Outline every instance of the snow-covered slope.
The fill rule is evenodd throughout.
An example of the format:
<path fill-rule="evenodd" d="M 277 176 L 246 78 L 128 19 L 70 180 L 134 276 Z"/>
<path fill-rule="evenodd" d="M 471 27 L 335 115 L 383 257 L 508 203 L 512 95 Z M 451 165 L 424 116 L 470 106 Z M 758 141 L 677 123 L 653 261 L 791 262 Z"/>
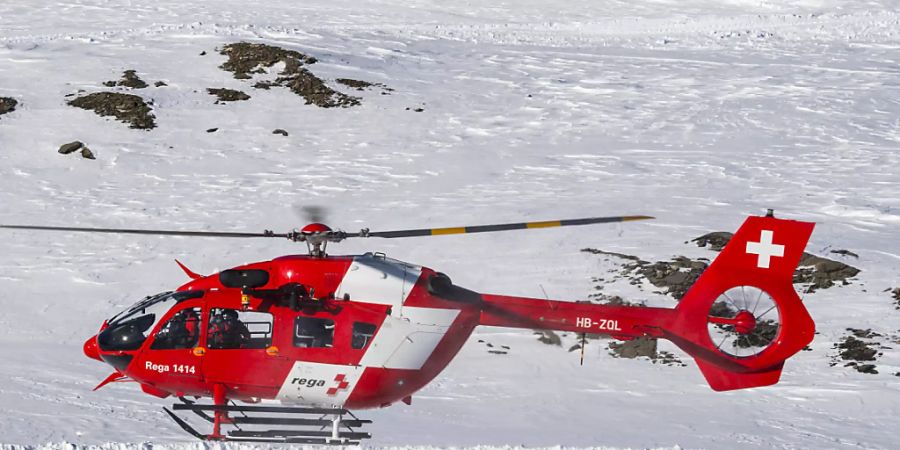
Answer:
<path fill-rule="evenodd" d="M 650 214 L 659 218 L 651 223 L 405 240 L 346 242 L 339 252 L 377 251 L 446 272 L 460 285 L 487 292 L 561 298 L 585 299 L 609 263 L 579 249 L 591 247 L 634 254 L 648 260 L 715 255 L 683 242 L 711 230 L 734 230 L 746 216 L 774 207 L 779 216 L 819 222 L 808 251 L 851 250 L 860 256 L 842 260 L 863 270 L 852 283 L 803 296 L 820 330 L 812 349 L 787 362 L 782 382 L 776 387 L 724 394 L 711 392 L 690 359 L 680 368 L 610 357 L 604 342 L 589 347 L 583 368 L 574 352 L 538 343 L 529 332 L 482 329 L 443 375 L 406 404 L 364 414 L 375 421 L 373 446 L 478 445 L 752 448 L 896 448 L 900 393 L 900 349 L 883 349 L 876 376 L 829 364 L 847 328 L 872 328 L 886 347 L 899 346 L 900 316 L 887 289 L 900 286 L 900 6 L 897 1 L 607 1 L 576 5 L 555 0 L 515 2 L 341 1 L 173 1 L 56 0 L 0 3 L 0 96 L 18 100 L 16 111 L 0 116 L 0 223 L 256 231 L 301 226 L 292 205 L 329 204 L 331 224 L 345 229 L 441 226 L 621 214 Z M 173 288 L 185 280 L 173 257 L 204 273 L 302 250 L 285 242 L 2 232 L 0 265 L 0 442 L 12 444 L 133 442 L 178 443 L 188 438 L 160 412 L 161 402 L 126 384 L 90 391 L 109 369 L 82 356 L 80 346 L 108 316 L 141 296 Z M 215 49 L 239 41 L 267 43 L 309 54 L 320 60 L 312 69 L 332 87 L 363 99 L 357 108 L 319 109 L 284 89 L 258 90 L 217 67 L 226 60 Z M 158 128 L 146 132 L 65 104 L 70 96 L 112 90 L 152 99 Z M 61 143 L 83 140 L 97 155 L 96 162 L 55 152 Z M 101 85 L 134 69 L 151 87 L 132 90 Z M 251 100 L 220 105 L 205 89 L 225 87 L 245 91 Z M 340 77 L 382 83 L 394 91 L 356 91 L 333 82 Z M 479 340 L 512 347 L 507 355 L 489 354 Z M 605 290 L 640 300 L 627 284 Z"/>

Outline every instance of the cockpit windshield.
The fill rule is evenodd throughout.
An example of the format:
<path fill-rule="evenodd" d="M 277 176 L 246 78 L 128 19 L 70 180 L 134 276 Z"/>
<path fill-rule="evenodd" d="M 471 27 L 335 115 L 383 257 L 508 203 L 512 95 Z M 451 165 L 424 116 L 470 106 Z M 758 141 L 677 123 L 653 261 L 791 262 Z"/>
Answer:
<path fill-rule="evenodd" d="M 181 292 L 167 292 L 146 298 L 136 303 L 127 309 L 108 320 L 108 327 L 98 337 L 98 345 L 103 350 L 137 350 L 147 338 L 149 333 L 171 307 L 179 302 L 193 298 L 198 298 L 204 296 L 204 291 L 183 291 Z"/>

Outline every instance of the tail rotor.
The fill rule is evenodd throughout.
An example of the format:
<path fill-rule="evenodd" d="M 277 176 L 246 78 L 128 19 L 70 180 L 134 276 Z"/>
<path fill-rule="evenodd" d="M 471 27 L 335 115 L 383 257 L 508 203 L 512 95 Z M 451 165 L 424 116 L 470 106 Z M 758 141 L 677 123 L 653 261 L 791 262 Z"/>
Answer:
<path fill-rule="evenodd" d="M 711 306 L 708 318 L 708 329 L 710 338 L 716 345 L 716 349 L 734 358 L 746 358 L 756 356 L 768 348 L 775 340 L 781 327 L 780 315 L 774 299 L 763 290 L 753 286 L 741 285 L 730 289 L 722 293 Z"/>

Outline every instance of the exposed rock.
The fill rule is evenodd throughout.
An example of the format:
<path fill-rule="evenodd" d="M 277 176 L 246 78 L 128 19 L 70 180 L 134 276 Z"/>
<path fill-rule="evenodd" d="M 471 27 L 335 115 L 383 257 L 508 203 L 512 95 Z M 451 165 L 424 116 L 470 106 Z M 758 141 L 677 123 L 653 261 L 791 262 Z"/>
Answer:
<path fill-rule="evenodd" d="M 169 85 L 163 81 L 158 81 L 154 83 L 155 88 L 156 87 L 164 87 Z"/>
<path fill-rule="evenodd" d="M 376 83 L 372 83 L 360 80 L 349 79 L 345 78 L 339 78 L 335 80 L 335 81 L 346 86 L 357 89 L 357 90 L 362 91 L 366 88 L 377 85 Z"/>
<path fill-rule="evenodd" d="M 806 253 L 804 253 L 800 261 L 800 267 L 794 272 L 793 283 L 809 283 L 806 293 L 812 293 L 819 289 L 825 289 L 833 286 L 839 282 L 843 285 L 849 285 L 848 279 L 857 275 L 860 270 L 846 264 L 836 261 Z"/>
<path fill-rule="evenodd" d="M 269 90 L 273 87 L 276 87 L 281 85 L 273 81 L 259 81 L 253 85 L 254 88 L 259 89 L 265 90 Z"/>
<path fill-rule="evenodd" d="M 847 336 L 844 341 L 838 344 L 837 348 L 840 349 L 839 356 L 845 360 L 868 361 L 876 361 L 877 349 L 869 347 L 869 344 L 852 336 Z"/>
<path fill-rule="evenodd" d="M 273 130 L 272 134 L 278 134 L 284 136 L 289 136 L 289 133 L 286 131 L 282 129 L 276 129 L 274 130 Z"/>
<path fill-rule="evenodd" d="M 295 71 L 291 72 L 285 71 L 288 75 L 277 78 L 276 82 L 288 88 L 293 92 L 301 96 L 306 100 L 306 104 L 313 104 L 317 106 L 326 108 L 335 107 L 348 107 L 360 105 L 360 99 L 336 91 L 330 88 L 320 79 L 304 68 L 297 67 Z"/>
<path fill-rule="evenodd" d="M 831 250 L 830 253 L 845 256 L 849 256 L 855 258 L 859 258 L 858 254 L 855 253 L 845 249 L 839 249 L 835 250 Z"/>
<path fill-rule="evenodd" d="M 881 333 L 874 332 L 870 329 L 862 329 L 846 328 L 854 337 L 862 339 L 873 339 L 883 337 Z"/>
<path fill-rule="evenodd" d="M 850 335 L 846 336 L 841 342 L 837 343 L 834 347 L 838 352 L 831 364 L 832 366 L 836 365 L 840 361 L 847 361 L 843 367 L 852 367 L 861 373 L 874 374 L 878 373 L 874 364 L 869 363 L 863 364 L 863 362 L 871 362 L 875 361 L 883 354 L 878 351 L 883 348 L 875 339 L 883 336 L 868 329 L 858 329 L 848 328 Z"/>
<path fill-rule="evenodd" d="M 303 64 L 312 64 L 316 62 L 315 58 L 298 52 L 264 44 L 256 44 L 243 42 L 226 45 L 220 52 L 221 54 L 227 56 L 228 60 L 219 67 L 233 73 L 235 78 L 242 79 L 250 79 L 254 73 L 265 73 L 265 69 L 283 61 L 286 66 L 285 73 L 290 68 L 298 67 Z"/>
<path fill-rule="evenodd" d="M 727 232 L 712 232 L 691 240 L 691 242 L 696 242 L 698 247 L 707 247 L 709 244 L 709 248 L 714 251 L 721 251 L 733 236 L 733 233 Z"/>
<path fill-rule="evenodd" d="M 203 51 L 198 55 L 202 56 L 206 56 L 207 54 L 207 52 L 205 51 Z"/>
<path fill-rule="evenodd" d="M 15 99 L 7 97 L 0 97 L 0 115 L 6 114 L 14 111 L 18 103 Z"/>
<path fill-rule="evenodd" d="M 589 248 L 585 248 L 580 250 L 587 253 L 603 255 L 612 256 L 617 258 L 639 262 L 645 262 L 636 256 L 619 253 L 613 252 L 604 251 L 599 249 Z"/>
<path fill-rule="evenodd" d="M 213 133 L 219 130 L 217 129 L 219 128 L 210 128 L 205 131 L 208 133 Z"/>
<path fill-rule="evenodd" d="M 109 87 L 122 86 L 135 89 L 142 89 L 148 87 L 148 84 L 138 77 L 135 70 L 126 70 L 123 74 L 122 78 L 118 81 L 108 81 L 103 83 L 103 85 Z"/>
<path fill-rule="evenodd" d="M 242 101 L 249 100 L 251 97 L 247 94 L 241 91 L 224 88 L 208 88 L 207 92 L 212 95 L 215 95 L 220 102 L 225 102 Z"/>
<path fill-rule="evenodd" d="M 606 305 L 615 306 L 644 306 L 647 304 L 644 302 L 633 302 L 626 300 L 620 296 L 616 295 L 608 295 L 600 293 L 595 293 L 587 296 L 592 299 L 595 303 Z"/>
<path fill-rule="evenodd" d="M 123 73 L 123 77 L 118 84 L 121 86 L 127 87 L 135 89 L 142 89 L 148 87 L 148 84 L 139 78 L 134 70 L 128 70 Z"/>
<path fill-rule="evenodd" d="M 480 339 L 476 342 L 479 344 L 483 344 L 488 350 L 486 351 L 490 354 L 500 355 L 504 355 L 509 353 L 510 347 L 505 345 L 501 345 L 499 350 L 493 344 L 482 339 Z"/>
<path fill-rule="evenodd" d="M 375 83 L 352 79 L 344 78 L 339 78 L 334 81 L 341 84 L 355 89 L 358 91 L 363 91 L 368 88 L 375 87 L 382 89 L 381 95 L 389 95 L 389 93 L 394 91 L 394 89 L 388 87 L 384 84 L 380 83 Z"/>
<path fill-rule="evenodd" d="M 671 366 L 686 366 L 683 362 L 672 353 L 664 351 L 658 351 L 658 343 L 657 339 L 648 337 L 641 337 L 636 339 L 620 342 L 613 342 L 609 344 L 610 354 L 618 358 L 624 358 L 633 359 L 641 357 L 645 357 L 651 360 L 654 364 L 658 363 Z"/>
<path fill-rule="evenodd" d="M 679 256 L 670 261 L 660 261 L 647 265 L 633 264 L 632 271 L 644 277 L 654 286 L 667 289 L 667 293 L 679 300 L 683 297 L 709 264 L 702 261 L 695 261 L 683 256 Z"/>
<path fill-rule="evenodd" d="M 659 363 L 670 366 L 677 366 L 686 367 L 687 365 L 683 363 L 680 359 L 670 352 L 664 351 L 657 351 L 657 357 L 652 361 L 655 363 L 659 362 Z"/>
<path fill-rule="evenodd" d="M 316 59 L 296 51 L 288 50 L 269 45 L 242 42 L 227 45 L 221 50 L 221 54 L 228 56 L 228 60 L 220 66 L 224 70 L 232 72 L 237 79 L 250 79 L 255 74 L 266 73 L 266 69 L 278 63 L 284 63 L 284 68 L 275 81 L 264 81 L 258 82 L 253 86 L 260 89 L 268 89 L 274 86 L 284 86 L 305 99 L 306 103 L 326 108 L 335 107 L 349 107 L 359 105 L 360 99 L 336 91 L 325 85 L 324 81 L 302 66 L 316 63 Z"/>
<path fill-rule="evenodd" d="M 86 159 L 95 160 L 96 158 L 92 151 L 87 147 L 83 147 L 81 150 L 81 156 Z"/>
<path fill-rule="evenodd" d="M 895 300 L 896 304 L 895 308 L 899 310 L 900 310 L 900 287 L 897 288 L 896 288 L 892 291 L 893 299 Z"/>
<path fill-rule="evenodd" d="M 58 153 L 66 155 L 74 152 L 84 147 L 83 143 L 79 141 L 76 141 L 62 145 L 58 150 Z"/>
<path fill-rule="evenodd" d="M 144 101 L 141 97 L 129 94 L 109 92 L 99 92 L 76 98 L 67 103 L 72 106 L 93 111 L 100 116 L 113 116 L 122 122 L 129 123 L 131 128 L 148 130 L 156 127 L 155 118 L 150 107 Z"/>
<path fill-rule="evenodd" d="M 550 345 L 561 346 L 562 342 L 560 336 L 554 332 L 550 330 L 535 330 L 534 333 L 535 335 L 539 335 L 538 341 L 545 344 Z"/>
<path fill-rule="evenodd" d="M 622 266 L 622 274 L 630 279 L 631 284 L 638 285 L 645 279 L 655 286 L 661 288 L 665 288 L 667 293 L 680 300 L 699 277 L 708 265 L 706 261 L 692 260 L 683 256 L 679 256 L 670 261 L 660 261 L 652 263 L 642 260 L 635 256 L 589 248 L 585 248 L 580 251 L 594 254 L 611 256 L 631 262 Z M 595 282 L 605 282 L 600 278 L 594 278 Z M 599 284 L 596 289 L 601 290 L 603 284 Z M 601 294 L 595 294 L 591 297 L 595 297 Z"/>
<path fill-rule="evenodd" d="M 653 338 L 641 337 L 629 341 L 617 342 L 610 342 L 609 347 L 613 355 L 617 357 L 633 359 L 641 356 L 653 359 L 657 358 L 657 340 Z"/>

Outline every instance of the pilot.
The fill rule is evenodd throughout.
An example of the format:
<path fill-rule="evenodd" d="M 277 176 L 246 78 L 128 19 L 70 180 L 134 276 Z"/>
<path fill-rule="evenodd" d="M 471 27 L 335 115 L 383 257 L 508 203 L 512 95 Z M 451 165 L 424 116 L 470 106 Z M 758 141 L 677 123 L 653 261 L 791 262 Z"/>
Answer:
<path fill-rule="evenodd" d="M 210 322 L 208 347 L 216 349 L 234 349 L 246 347 L 250 341 L 250 333 L 247 327 L 238 317 L 237 311 L 232 309 L 217 309 Z"/>
<path fill-rule="evenodd" d="M 176 344 L 176 348 L 192 348 L 198 343 L 199 337 L 199 325 L 200 319 L 197 313 L 192 307 L 181 311 L 177 314 L 182 325 L 181 330 L 182 332 Z"/>
<path fill-rule="evenodd" d="M 191 348 L 196 345 L 199 335 L 198 325 L 199 319 L 196 313 L 191 307 L 190 308 L 177 312 L 167 324 L 159 332 L 154 344 L 154 348 L 163 349 L 182 349 Z"/>

